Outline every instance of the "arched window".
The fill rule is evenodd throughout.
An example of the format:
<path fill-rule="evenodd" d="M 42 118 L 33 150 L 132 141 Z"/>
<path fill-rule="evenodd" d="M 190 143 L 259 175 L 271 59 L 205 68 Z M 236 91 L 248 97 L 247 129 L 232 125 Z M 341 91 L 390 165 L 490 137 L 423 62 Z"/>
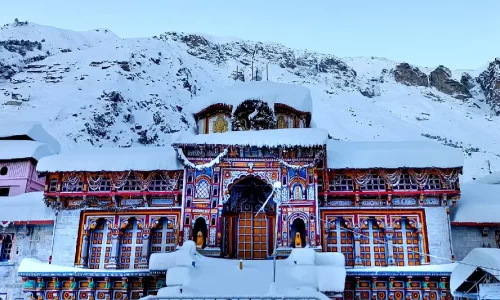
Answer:
<path fill-rule="evenodd" d="M 202 199 L 208 199 L 210 196 L 210 185 L 206 179 L 202 179 L 197 182 L 196 187 L 195 198 Z"/>
<path fill-rule="evenodd" d="M 297 200 L 301 200 L 305 197 L 303 197 L 303 192 L 302 185 L 300 184 L 295 184 L 292 189 L 293 199 Z"/>
<path fill-rule="evenodd" d="M 105 265 L 109 263 L 109 256 L 106 256 L 106 253 L 111 254 L 111 230 L 106 219 L 100 219 L 96 221 L 92 221 L 91 225 L 90 244 L 90 250 L 89 269 L 104 269 Z"/>
<path fill-rule="evenodd" d="M 141 231 L 135 218 L 130 218 L 128 224 L 123 231 L 120 250 L 120 265 L 122 269 L 126 269 L 137 268 L 139 263 L 142 250 L 142 246 L 143 240 Z"/>
<path fill-rule="evenodd" d="M 159 220 L 155 220 L 156 224 L 153 229 L 152 234 L 151 253 L 157 253 L 174 252 L 177 242 L 176 241 L 176 236 L 177 234 L 174 228 L 174 222 L 172 219 L 162 218 Z"/>
<path fill-rule="evenodd" d="M 1 246 L 0 261 L 9 261 L 11 258 L 11 254 L 13 242 L 13 235 L 11 234 L 5 234 L 0 236 L 1 240 Z"/>

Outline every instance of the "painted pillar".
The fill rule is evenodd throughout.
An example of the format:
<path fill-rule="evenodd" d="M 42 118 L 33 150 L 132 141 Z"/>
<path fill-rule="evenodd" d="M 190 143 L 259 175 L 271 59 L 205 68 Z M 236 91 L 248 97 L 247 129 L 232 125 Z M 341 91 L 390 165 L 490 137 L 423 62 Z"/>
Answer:
<path fill-rule="evenodd" d="M 141 251 L 141 255 L 138 268 L 141 269 L 147 269 L 149 266 L 149 259 L 150 247 L 151 233 L 151 229 L 149 228 L 143 228 L 141 233 L 143 238 L 143 242 Z"/>
<path fill-rule="evenodd" d="M 359 227 L 355 227 L 354 230 L 354 240 L 355 238 L 354 244 L 355 242 L 354 249 L 354 257 L 355 267 L 358 266 L 358 267 L 363 265 L 360 255 L 361 250 L 359 249 L 361 248 L 360 244 L 360 240 L 362 232 L 361 228 Z"/>
<path fill-rule="evenodd" d="M 385 236 L 387 243 L 388 261 L 388 265 L 391 266 L 395 265 L 395 262 L 393 250 L 393 243 L 394 229 L 391 227 L 389 227 L 385 229 Z"/>
<path fill-rule="evenodd" d="M 113 228 L 112 230 L 111 239 L 111 253 L 108 265 L 107 264 L 107 269 L 118 269 L 119 267 L 118 263 L 119 255 L 119 251 L 122 232 L 117 228 Z"/>
<path fill-rule="evenodd" d="M 88 266 L 88 258 L 89 248 L 90 230 L 87 228 L 85 228 L 82 237 L 82 243 L 80 255 L 80 259 L 77 265 L 76 266 L 80 268 L 87 268 Z"/>
<path fill-rule="evenodd" d="M 420 260 L 420 264 L 425 264 L 426 260 L 426 256 L 424 255 L 423 242 L 423 235 L 421 225 L 419 222 L 417 226 L 418 242 L 419 250 L 420 256 L 419 254 Z"/>

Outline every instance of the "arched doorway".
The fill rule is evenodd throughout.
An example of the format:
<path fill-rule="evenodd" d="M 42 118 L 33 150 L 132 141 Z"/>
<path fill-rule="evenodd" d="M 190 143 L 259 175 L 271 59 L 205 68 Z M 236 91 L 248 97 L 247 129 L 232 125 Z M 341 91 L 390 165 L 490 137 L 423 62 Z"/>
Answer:
<path fill-rule="evenodd" d="M 306 246 L 306 226 L 304 221 L 300 218 L 296 218 L 292 223 L 290 227 L 290 234 L 291 232 L 290 239 L 291 244 L 290 246 L 294 248 L 302 248 Z"/>
<path fill-rule="evenodd" d="M 273 248 L 273 243 L 274 221 L 276 216 L 273 201 L 269 201 L 261 213 L 257 214 L 271 193 L 272 189 L 271 185 L 256 177 L 248 176 L 234 183 L 230 188 L 230 199 L 224 206 L 224 228 L 223 253 L 226 257 L 244 259 L 265 259 L 272 254 Z"/>
<path fill-rule="evenodd" d="M 206 247 L 207 228 L 207 224 L 205 219 L 202 217 L 198 217 L 195 221 L 194 225 L 193 226 L 193 231 L 192 236 L 197 248 L 202 249 Z"/>

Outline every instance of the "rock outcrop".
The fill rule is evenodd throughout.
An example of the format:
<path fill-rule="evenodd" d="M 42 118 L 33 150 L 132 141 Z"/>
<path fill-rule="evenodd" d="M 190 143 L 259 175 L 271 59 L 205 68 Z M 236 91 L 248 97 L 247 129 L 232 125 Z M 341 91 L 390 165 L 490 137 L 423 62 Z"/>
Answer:
<path fill-rule="evenodd" d="M 485 96 L 486 103 L 489 104 L 494 113 L 498 116 L 500 115 L 500 58 L 496 58 L 494 61 L 489 64 L 487 69 L 480 74 L 477 80 Z"/>
<path fill-rule="evenodd" d="M 472 98 L 472 96 L 468 89 L 461 83 L 451 78 L 451 71 L 447 68 L 441 65 L 431 72 L 430 77 L 430 85 L 435 88 L 439 91 L 443 93 L 447 94 L 455 98 L 463 100 L 467 99 Z"/>
<path fill-rule="evenodd" d="M 417 67 L 412 66 L 407 63 L 401 63 L 396 65 L 394 69 L 391 71 L 393 75 L 396 82 L 404 84 L 410 86 L 421 86 L 425 87 L 429 86 L 429 80 L 428 76 L 424 73 Z"/>

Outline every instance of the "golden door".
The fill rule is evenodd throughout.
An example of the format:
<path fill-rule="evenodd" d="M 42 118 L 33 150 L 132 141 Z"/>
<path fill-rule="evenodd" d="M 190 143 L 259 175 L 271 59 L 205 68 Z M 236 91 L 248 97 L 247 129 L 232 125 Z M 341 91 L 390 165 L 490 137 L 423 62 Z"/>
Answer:
<path fill-rule="evenodd" d="M 269 243 L 268 232 L 269 234 L 268 225 L 269 219 L 266 215 L 262 213 L 256 216 L 254 212 L 240 212 L 238 218 L 238 225 L 237 257 L 240 259 L 266 259 L 268 255 L 268 247 Z"/>

